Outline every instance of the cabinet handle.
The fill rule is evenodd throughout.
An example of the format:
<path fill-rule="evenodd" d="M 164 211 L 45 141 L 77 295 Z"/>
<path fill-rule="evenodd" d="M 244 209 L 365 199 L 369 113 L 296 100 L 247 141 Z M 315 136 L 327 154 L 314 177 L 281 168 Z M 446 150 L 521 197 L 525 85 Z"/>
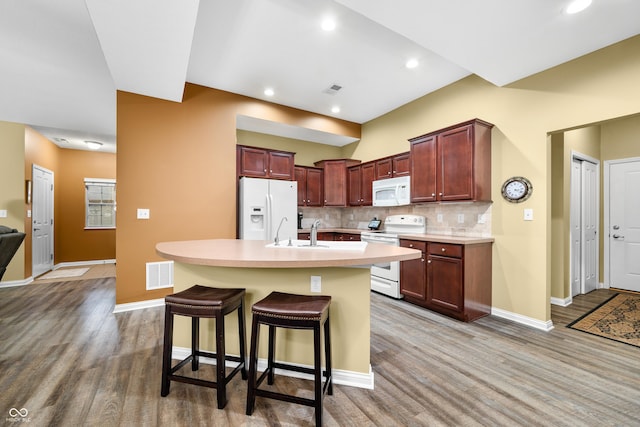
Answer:
<path fill-rule="evenodd" d="M 441 248 L 441 251 L 444 252 L 447 250 L 445 248 Z"/>
<path fill-rule="evenodd" d="M 422 257 L 421 262 L 424 262 L 426 260 L 423 258 Z"/>
<path fill-rule="evenodd" d="M 409 244 L 409 247 L 412 248 L 413 246 L 413 244 Z"/>
<path fill-rule="evenodd" d="M 267 171 L 265 167 L 264 171 L 266 174 Z"/>
<path fill-rule="evenodd" d="M 444 193 L 440 192 L 439 195 L 442 196 L 443 194 Z"/>
<path fill-rule="evenodd" d="M 435 193 L 431 193 L 433 194 L 430 196 L 435 197 Z"/>
<path fill-rule="evenodd" d="M 428 260 L 427 263 L 430 263 L 428 264 L 432 263 L 432 260 Z"/>

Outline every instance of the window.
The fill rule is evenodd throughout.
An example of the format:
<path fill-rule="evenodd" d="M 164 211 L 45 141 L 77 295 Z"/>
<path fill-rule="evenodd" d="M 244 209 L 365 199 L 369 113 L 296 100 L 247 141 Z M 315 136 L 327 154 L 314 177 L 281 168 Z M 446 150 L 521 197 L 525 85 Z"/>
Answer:
<path fill-rule="evenodd" d="M 110 228 L 115 228 L 116 224 L 116 181 L 112 179 L 85 178 L 85 200 L 86 210 L 85 229 Z"/>

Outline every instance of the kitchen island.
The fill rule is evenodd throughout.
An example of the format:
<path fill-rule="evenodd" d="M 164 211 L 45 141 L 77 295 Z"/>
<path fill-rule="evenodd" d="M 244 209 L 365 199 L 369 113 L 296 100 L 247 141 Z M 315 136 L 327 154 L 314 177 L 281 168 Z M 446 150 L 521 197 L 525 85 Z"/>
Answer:
<path fill-rule="evenodd" d="M 252 305 L 273 291 L 311 295 L 311 276 L 320 280 L 320 294 L 332 296 L 331 313 L 332 352 L 335 383 L 369 388 L 373 388 L 373 377 L 370 364 L 370 272 L 368 268 L 371 264 L 420 258 L 421 252 L 413 249 L 368 243 L 359 249 L 331 248 L 287 247 L 285 240 L 280 247 L 267 247 L 270 242 L 249 240 L 215 239 L 167 242 L 157 243 L 156 252 L 164 258 L 175 261 L 174 276 L 174 291 L 178 292 L 197 284 L 216 287 L 246 288 L 245 307 L 246 323 L 250 331 Z M 275 359 L 310 366 L 313 362 L 313 341 L 308 331 L 286 330 L 279 332 Z M 178 358 L 187 351 L 190 341 L 190 322 L 188 318 L 177 317 L 174 329 L 174 357 Z M 201 348 L 213 351 L 215 347 L 214 322 L 203 318 L 201 325 Z M 232 316 L 226 316 L 227 337 L 236 336 L 237 320 Z M 237 342 L 228 337 L 227 350 L 231 354 L 239 354 Z M 259 369 L 266 358 L 266 346 L 260 346 Z M 264 327 L 259 341 L 266 342 L 267 331 Z"/>

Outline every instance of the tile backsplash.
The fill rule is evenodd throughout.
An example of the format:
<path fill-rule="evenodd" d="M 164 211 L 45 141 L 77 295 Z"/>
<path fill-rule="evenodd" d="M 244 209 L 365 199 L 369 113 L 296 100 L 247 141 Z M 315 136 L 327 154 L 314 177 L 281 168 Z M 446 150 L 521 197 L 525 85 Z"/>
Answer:
<path fill-rule="evenodd" d="M 425 216 L 427 220 L 427 233 L 431 234 L 476 237 L 491 237 L 491 203 L 471 202 L 454 203 L 415 204 L 395 207 L 367 207 L 333 208 L 329 207 L 315 208 L 299 207 L 298 211 L 303 213 L 302 228 L 309 228 L 315 219 L 320 219 L 322 228 L 340 228 L 365 229 L 370 220 L 375 217 L 382 220 L 388 215 L 403 214 L 413 214 Z"/>

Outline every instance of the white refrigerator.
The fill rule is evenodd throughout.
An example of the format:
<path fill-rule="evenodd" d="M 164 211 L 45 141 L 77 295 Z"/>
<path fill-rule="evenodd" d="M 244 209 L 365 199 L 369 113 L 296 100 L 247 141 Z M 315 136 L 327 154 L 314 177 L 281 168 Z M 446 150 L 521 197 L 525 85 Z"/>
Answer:
<path fill-rule="evenodd" d="M 285 245 L 289 238 L 297 240 L 297 181 L 290 181 L 241 177 L 239 185 L 239 211 L 238 215 L 239 229 L 239 238 L 249 240 L 265 240 L 273 242 L 276 236 L 276 231 L 280 225 L 279 238 Z"/>

